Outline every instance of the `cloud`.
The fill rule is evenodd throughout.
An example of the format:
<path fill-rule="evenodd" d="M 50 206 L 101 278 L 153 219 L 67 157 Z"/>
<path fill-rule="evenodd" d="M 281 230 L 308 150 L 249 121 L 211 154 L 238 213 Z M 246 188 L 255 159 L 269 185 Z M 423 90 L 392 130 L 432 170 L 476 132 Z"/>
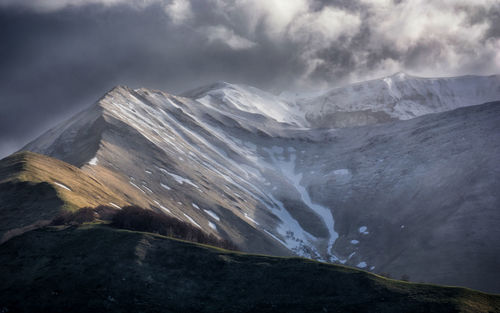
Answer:
<path fill-rule="evenodd" d="M 181 24 L 185 23 L 189 21 L 193 18 L 193 13 L 191 9 L 191 5 L 189 0 L 174 0 L 164 5 L 164 11 L 174 24 Z"/>
<path fill-rule="evenodd" d="M 363 72 L 384 73 L 384 69 L 388 64 L 392 64 L 389 68 L 397 67 L 422 75 L 455 75 L 474 72 L 473 67 L 469 65 L 479 60 L 485 64 L 494 64 L 493 60 L 499 52 L 493 52 L 488 42 L 488 33 L 492 27 L 497 27 L 485 12 L 489 10 L 500 12 L 499 2 L 489 0 L 475 1 L 431 1 L 427 0 L 393 1 L 382 0 L 376 1 L 362 0 L 367 6 L 365 13 L 365 24 L 370 34 L 364 49 L 368 56 L 383 50 L 391 50 L 390 54 L 385 54 L 389 59 L 381 59 L 375 64 L 366 62 L 369 67 L 365 68 Z M 486 68 L 479 67 L 474 70 L 480 73 L 487 73 Z M 482 10 L 483 14 L 474 18 L 474 12 Z M 496 66 L 489 71 L 498 72 L 500 68 Z M 358 66 L 358 73 L 362 70 L 364 66 Z"/>
<path fill-rule="evenodd" d="M 301 44 L 312 44 L 316 46 L 326 46 L 330 43 L 337 40 L 341 36 L 346 36 L 351 37 L 359 31 L 359 27 L 361 23 L 359 16 L 345 11 L 330 7 L 326 7 L 319 11 L 309 12 L 301 15 L 291 23 L 289 33 L 291 40 Z"/>
<path fill-rule="evenodd" d="M 393 70 L 403 70 L 419 75 L 455 75 L 472 72 L 479 74 L 500 71 L 498 63 L 499 53 L 497 47 L 500 34 L 500 3 L 496 0 L 442 0 L 335 0 L 331 1 L 309 0 L 44 0 L 0 0 L 0 8 L 17 8 L 21 7 L 39 12 L 55 12 L 92 6 L 99 6 L 111 11 L 125 6 L 143 12 L 152 7 L 161 7 L 171 26 L 158 23 L 158 27 L 166 27 L 171 32 L 183 31 L 187 41 L 207 42 L 211 49 L 226 47 L 235 52 L 259 47 L 261 54 L 271 50 L 275 53 L 283 54 L 289 49 L 287 55 L 280 55 L 291 61 L 293 69 L 303 68 L 288 85 L 294 87 L 331 84 L 390 74 Z"/>
<path fill-rule="evenodd" d="M 356 81 L 384 76 L 399 71 L 425 76 L 444 76 L 500 73 L 500 1 L 493 0 L 218 0 L 0 0 L 0 95 L 0 150 L 10 151 L 49 126 L 92 102 L 115 84 L 124 84 L 138 87 L 142 86 L 177 92 L 218 80 L 244 83 L 271 90 L 325 88 Z"/>
<path fill-rule="evenodd" d="M 311 3 L 307 0 L 290 0 L 286 1 L 278 0 L 244 0 L 242 1 L 235 1 L 229 5 L 224 6 L 222 9 L 227 8 L 226 10 L 236 17 L 243 15 L 248 16 L 243 20 L 247 22 L 246 26 L 249 32 L 255 33 L 261 26 L 267 37 L 278 41 L 284 35 L 291 24 L 297 17 L 308 13 L 311 8 Z"/>
<path fill-rule="evenodd" d="M 138 8 L 143 8 L 150 5 L 158 0 L 87 0 L 18 0 L 0 0 L 0 7 L 18 7 L 32 9 L 36 11 L 45 12 L 51 12 L 61 10 L 70 7 L 79 7 L 88 5 L 97 4 L 102 5 L 108 7 L 115 6 L 121 4 L 129 4 Z"/>
<path fill-rule="evenodd" d="M 202 32 L 206 37 L 211 44 L 215 45 L 220 44 L 224 44 L 234 50 L 238 50 L 249 49 L 257 45 L 256 43 L 249 40 L 238 35 L 234 33 L 234 31 L 225 27 L 221 25 L 215 26 L 209 26 L 202 29 Z"/>

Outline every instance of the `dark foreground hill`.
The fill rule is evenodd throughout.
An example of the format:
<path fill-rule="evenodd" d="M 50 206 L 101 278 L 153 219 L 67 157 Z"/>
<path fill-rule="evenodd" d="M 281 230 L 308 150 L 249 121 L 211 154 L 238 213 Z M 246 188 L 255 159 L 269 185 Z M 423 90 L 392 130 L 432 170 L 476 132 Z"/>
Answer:
<path fill-rule="evenodd" d="M 0 312 L 214 312 L 500 312 L 500 297 L 467 289 L 408 283 L 386 279 L 360 270 L 298 258 L 285 258 L 237 253 L 171 239 L 158 235 L 116 229 L 106 225 L 86 224 L 79 227 L 50 227 L 29 232 L 12 239 L 0 246 Z"/>

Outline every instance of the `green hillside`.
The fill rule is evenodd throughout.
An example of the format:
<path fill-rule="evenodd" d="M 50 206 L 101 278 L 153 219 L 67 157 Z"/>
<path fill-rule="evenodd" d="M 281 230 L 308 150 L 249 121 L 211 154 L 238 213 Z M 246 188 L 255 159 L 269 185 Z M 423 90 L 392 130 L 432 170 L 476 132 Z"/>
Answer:
<path fill-rule="evenodd" d="M 0 246 L 0 312 L 228 312 L 456 312 L 500 312 L 500 296 L 490 295 L 468 289 L 409 283 L 386 279 L 360 270 L 298 258 L 284 258 L 238 253 L 172 239 L 154 234 L 121 230 L 100 224 L 85 224 L 79 227 L 50 227 L 29 232 L 12 239 Z"/>

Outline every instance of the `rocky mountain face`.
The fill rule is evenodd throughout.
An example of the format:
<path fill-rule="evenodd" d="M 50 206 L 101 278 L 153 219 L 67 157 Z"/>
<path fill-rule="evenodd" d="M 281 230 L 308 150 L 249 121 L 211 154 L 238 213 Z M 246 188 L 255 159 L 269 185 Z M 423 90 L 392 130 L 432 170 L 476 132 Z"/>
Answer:
<path fill-rule="evenodd" d="M 277 255 L 297 255 L 324 261 L 344 264 L 379 273 L 387 273 L 397 278 L 407 274 L 411 280 L 471 287 L 487 291 L 500 292 L 500 249 L 498 245 L 500 214 L 500 102 L 474 105 L 500 99 L 499 76 L 440 79 L 421 79 L 398 74 L 390 77 L 333 90 L 322 96 L 306 99 L 285 100 L 252 87 L 219 83 L 194 90 L 178 96 L 154 90 L 116 87 L 86 110 L 44 134 L 22 149 L 48 155 L 72 164 L 105 185 L 126 204 L 134 204 L 172 216 L 192 224 L 206 232 L 232 241 L 244 251 Z"/>

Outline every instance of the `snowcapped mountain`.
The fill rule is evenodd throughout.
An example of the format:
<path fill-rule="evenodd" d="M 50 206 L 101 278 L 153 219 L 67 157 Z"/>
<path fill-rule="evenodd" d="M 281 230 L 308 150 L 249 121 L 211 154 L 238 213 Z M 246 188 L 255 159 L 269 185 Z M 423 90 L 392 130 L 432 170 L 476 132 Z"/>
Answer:
<path fill-rule="evenodd" d="M 405 73 L 397 73 L 387 77 L 349 85 L 313 95 L 300 95 L 276 96 L 250 86 L 232 84 L 221 82 L 206 86 L 184 93 L 183 96 L 193 99 L 210 107 L 240 116 L 247 114 L 265 116 L 278 122 L 306 128 L 334 128 L 375 124 L 397 120 L 406 120 L 427 114 L 443 112 L 466 106 L 476 105 L 500 99 L 500 75 L 484 76 L 467 76 L 443 78 L 425 78 L 412 76 Z"/>
<path fill-rule="evenodd" d="M 125 202 L 138 205 L 179 218 L 217 236 L 231 240 L 245 251 L 281 255 L 296 255 L 354 266 L 399 277 L 407 273 L 413 280 L 462 285 L 485 290 L 495 290 L 500 272 L 495 266 L 500 260 L 500 249 L 495 241 L 499 238 L 500 171 L 500 107 L 499 102 L 444 112 L 457 108 L 500 99 L 499 77 L 464 77 L 445 79 L 426 79 L 397 75 L 333 90 L 320 97 L 287 101 L 253 87 L 220 83 L 200 88 L 177 96 L 154 90 L 116 87 L 89 108 L 36 139 L 22 149 L 48 155 L 73 164 L 105 185 Z M 392 123 L 340 129 L 333 127 L 380 123 L 387 121 Z M 434 112 L 441 113 L 412 118 Z"/>
<path fill-rule="evenodd" d="M 500 99 L 500 75 L 484 76 L 467 76 L 444 78 L 426 78 L 416 77 L 403 73 L 397 73 L 388 77 L 350 85 L 344 87 L 333 89 L 319 96 L 294 99 L 296 104 L 302 110 L 309 125 L 315 127 L 341 127 L 373 124 L 395 120 L 405 120 L 431 113 L 436 113 L 472 105 L 480 104 Z"/>
<path fill-rule="evenodd" d="M 289 102 L 285 101 L 279 97 L 250 86 L 232 84 L 220 82 L 183 93 L 183 96 L 193 99 L 207 106 L 221 111 L 225 114 L 231 113 L 240 116 L 245 113 L 260 115 L 265 116 L 280 123 L 286 123 L 298 126 L 305 126 L 306 122 L 304 116 L 299 107 Z"/>

